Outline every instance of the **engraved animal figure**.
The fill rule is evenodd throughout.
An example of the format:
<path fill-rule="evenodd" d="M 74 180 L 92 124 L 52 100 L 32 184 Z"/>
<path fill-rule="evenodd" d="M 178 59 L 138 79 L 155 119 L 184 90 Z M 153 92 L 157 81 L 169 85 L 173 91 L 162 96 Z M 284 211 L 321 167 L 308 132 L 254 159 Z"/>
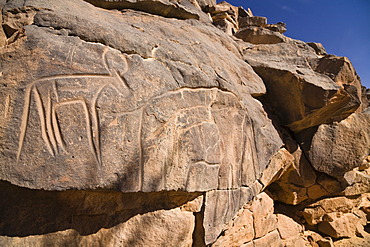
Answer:
<path fill-rule="evenodd" d="M 17 159 L 18 162 L 22 151 L 29 121 L 30 108 L 32 96 L 34 98 L 40 122 L 41 136 L 45 144 L 50 155 L 55 156 L 60 150 L 67 153 L 65 144 L 62 135 L 58 121 L 57 110 L 63 106 L 77 104 L 82 107 L 86 123 L 85 124 L 89 148 L 98 165 L 101 165 L 100 137 L 99 132 L 99 118 L 96 106 L 98 98 L 103 90 L 109 87 L 116 91 L 120 96 L 126 96 L 131 90 L 123 75 L 127 72 L 128 68 L 127 61 L 123 54 L 111 51 L 107 47 L 102 54 L 102 59 L 108 74 L 62 74 L 38 79 L 27 85 L 24 100 L 24 105 L 21 123 Z M 67 81 L 69 85 L 73 86 L 73 95 L 65 89 L 58 87 L 58 80 Z M 81 85 L 82 80 L 88 80 L 90 89 Z M 60 95 L 63 91 L 63 96 Z"/>

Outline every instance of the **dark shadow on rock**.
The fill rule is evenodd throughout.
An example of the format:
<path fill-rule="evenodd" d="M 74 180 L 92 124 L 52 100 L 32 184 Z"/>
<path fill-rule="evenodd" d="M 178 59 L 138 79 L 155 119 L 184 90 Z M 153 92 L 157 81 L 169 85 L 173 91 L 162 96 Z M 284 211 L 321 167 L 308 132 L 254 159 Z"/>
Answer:
<path fill-rule="evenodd" d="M 269 95 L 263 95 L 255 98 L 262 104 L 264 110 L 267 114 L 268 118 L 271 120 L 273 125 L 278 132 L 279 135 L 281 139 L 282 139 L 286 149 L 291 153 L 295 152 L 297 150 L 298 146 L 297 141 L 296 143 L 294 132 L 292 131 L 287 127 L 282 124 L 283 121 L 280 120 L 278 115 L 271 102 L 271 99 L 267 96 Z"/>
<path fill-rule="evenodd" d="M 192 193 L 171 191 L 143 193 L 144 192 L 130 193 L 126 193 L 111 191 L 79 191 L 75 190 L 67 191 L 55 191 L 33 190 L 19 187 L 0 180 L 0 235 L 5 236 L 22 237 L 32 235 L 37 235 L 55 232 L 70 229 L 74 229 L 81 235 L 89 235 L 95 233 L 103 228 L 110 228 L 127 221 L 132 217 L 136 215 L 151 212 L 162 209 L 168 210 L 178 207 L 199 196 L 202 193 Z"/>

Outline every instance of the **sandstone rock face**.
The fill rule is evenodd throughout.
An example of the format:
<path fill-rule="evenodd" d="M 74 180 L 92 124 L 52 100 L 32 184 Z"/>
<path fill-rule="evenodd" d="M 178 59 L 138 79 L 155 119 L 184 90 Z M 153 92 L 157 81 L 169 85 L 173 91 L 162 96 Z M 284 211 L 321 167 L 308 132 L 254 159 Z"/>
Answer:
<path fill-rule="evenodd" d="M 309 225 L 317 225 L 320 232 L 336 239 L 346 237 L 353 237 L 357 236 L 368 237 L 368 233 L 364 230 L 364 226 L 368 224 L 367 209 L 370 201 L 368 192 L 359 196 L 355 196 L 350 198 L 342 197 L 329 198 L 321 200 L 308 206 L 302 213 L 304 218 Z"/>
<path fill-rule="evenodd" d="M 281 145 L 278 136 L 259 104 L 249 96 L 264 93 L 264 84 L 247 64 L 243 63 L 232 40 L 216 29 L 199 23 L 191 23 L 134 12 L 124 12 L 119 14 L 99 9 L 82 1 L 62 3 L 52 2 L 48 6 L 36 0 L 28 3 L 34 10 L 34 25 L 24 26 L 24 37 L 3 49 L 2 79 L 6 86 L 0 96 L 6 100 L 1 113 L 3 125 L 1 178 L 22 186 L 47 189 L 88 188 L 114 188 L 118 186 L 123 192 L 174 190 L 203 191 L 220 188 L 236 188 L 253 183 L 267 165 L 269 159 Z M 67 12 L 70 7 L 84 8 L 83 14 L 79 15 L 80 22 L 69 22 Z M 84 25 L 93 25 L 91 16 L 101 16 L 93 34 L 84 32 Z M 254 139 L 263 136 L 272 144 L 255 144 Z M 210 45 L 216 37 L 222 41 L 216 50 Z M 22 60 L 18 67 L 19 73 L 12 73 L 18 58 Z M 168 38 L 158 29 L 162 26 L 167 26 Z M 209 63 L 208 57 L 218 57 L 217 64 Z M 183 40 L 189 30 L 193 33 L 191 40 Z M 234 65 L 224 58 L 231 56 L 236 59 Z M 271 126 L 259 131 L 259 123 Z M 33 62 L 36 56 L 41 59 L 37 67 Z M 15 9 L 9 2 L 3 9 Z M 112 23 L 116 23 L 111 33 L 107 29 Z M 196 53 L 190 52 L 196 43 L 198 47 Z M 58 27 L 60 31 L 47 27 Z M 149 23 L 157 23 L 149 28 Z M 92 43 L 99 41 L 106 44 Z"/>
<path fill-rule="evenodd" d="M 274 214 L 274 207 L 273 200 L 264 192 L 259 194 L 250 202 L 245 205 L 237 214 L 224 228 L 223 233 L 212 246 L 242 246 L 246 247 L 255 246 L 304 246 L 309 243 L 309 242 L 303 233 L 303 227 L 288 216 L 280 214 Z"/>
<path fill-rule="evenodd" d="M 79 245 L 86 246 L 149 246 L 191 246 L 195 220 L 193 211 L 180 206 L 187 202 L 194 203 L 201 197 L 199 193 L 172 192 L 158 193 L 126 193 L 102 191 L 66 191 L 58 192 L 52 191 L 32 190 L 18 187 L 1 181 L 0 194 L 3 201 L 1 209 L 0 238 L 0 246 L 45 246 L 49 245 L 60 246 L 75 246 Z"/>
<path fill-rule="evenodd" d="M 284 42 L 284 41 L 286 37 L 282 35 L 278 32 L 276 32 L 260 27 L 255 27 L 251 26 L 253 27 L 246 27 L 238 31 L 235 35 L 237 37 L 241 39 L 246 42 L 248 42 L 254 44 L 274 44 Z"/>
<path fill-rule="evenodd" d="M 344 175 L 344 173 L 362 165 L 363 160 L 370 154 L 370 109 L 367 109 L 365 112 L 354 114 L 339 123 L 335 123 L 331 125 L 321 125 L 313 136 L 310 148 L 307 152 L 312 165 L 317 170 L 323 172 L 329 175 L 339 177 Z"/>
<path fill-rule="evenodd" d="M 283 35 L 286 30 L 285 23 L 268 24 L 265 17 L 254 16 L 251 10 L 212 0 L 51 0 L 0 0 L 0 199 L 0 246 L 242 246 L 246 247 L 273 246 L 350 246 L 347 238 L 360 246 L 369 243 L 370 201 L 370 138 L 369 96 L 348 59 L 327 54 L 321 44 L 294 40 Z"/>
<path fill-rule="evenodd" d="M 131 9 L 138 10 L 154 14 L 172 18 L 189 19 L 195 19 L 205 21 L 205 22 L 210 21 L 205 14 L 201 11 L 200 6 L 198 1 L 194 1 L 192 2 L 188 0 L 173 1 L 163 0 L 146 1 L 144 0 L 120 0 L 116 1 L 104 0 L 85 0 L 88 2 L 96 6 L 108 9 Z M 212 0 L 207 2 L 203 1 L 199 3 L 203 6 L 206 4 L 212 4 Z"/>
<path fill-rule="evenodd" d="M 261 191 L 262 187 L 258 180 L 274 155 L 282 147 L 282 142 L 262 106 L 254 97 L 265 93 L 265 87 L 261 79 L 243 59 L 237 43 L 225 33 L 196 17 L 182 14 L 189 9 L 200 10 L 183 2 L 174 4 L 166 1 L 153 1 L 153 8 L 148 12 L 142 1 L 132 1 L 132 5 L 126 6 L 127 1 L 94 1 L 95 6 L 83 1 L 49 1 L 33 0 L 25 4 L 9 0 L 3 7 L 3 26 L 6 30 L 6 45 L 1 48 L 1 78 L 0 178 L 22 187 L 52 191 L 102 189 L 129 193 L 179 191 L 208 193 L 194 205 L 185 200 L 172 211 L 159 206 L 153 214 L 134 217 L 131 225 L 125 217 L 114 224 L 116 230 L 108 231 L 108 235 L 115 231 L 123 236 L 116 240 L 129 244 L 127 237 L 143 225 L 146 218 L 155 225 L 158 219 L 164 224 L 150 235 L 161 237 L 163 229 L 184 224 L 184 229 L 178 232 L 183 239 L 175 242 L 187 247 L 197 240 L 189 240 L 195 230 L 204 228 L 203 242 L 213 243 L 225 224 L 231 220 L 241 207 Z M 93 241 L 107 236 L 88 232 Z M 68 241 L 81 241 L 72 230 Z M 147 245 L 153 238 L 149 237 L 136 244 Z M 182 209 L 192 210 L 191 214 L 178 211 Z M 159 3 L 168 7 L 158 9 Z M 93 25 L 94 33 L 88 30 Z M 62 230 L 72 227 L 67 224 Z M 111 8 L 125 9 L 120 11 Z"/>
<path fill-rule="evenodd" d="M 264 81 L 269 93 L 267 95 L 265 99 L 272 107 L 277 114 L 282 124 L 288 126 L 293 132 L 299 132 L 310 127 L 341 120 L 347 117 L 357 109 L 361 103 L 361 87 L 354 70 L 348 68 L 353 68 L 348 62 L 337 63 L 341 58 L 330 56 L 321 58 L 316 54 L 315 50 L 305 43 L 300 41 L 288 39 L 285 42 L 276 44 L 262 44 L 256 45 L 244 50 L 244 56 L 247 62 L 251 65 Z M 326 67 L 324 66 L 325 62 L 331 63 Z"/>
<path fill-rule="evenodd" d="M 343 192 L 346 196 L 360 195 L 363 193 L 370 193 L 370 168 L 369 168 L 362 170 L 358 169 L 360 168 L 355 168 L 355 169 L 344 174 L 344 178 L 345 180 L 348 185 Z"/>

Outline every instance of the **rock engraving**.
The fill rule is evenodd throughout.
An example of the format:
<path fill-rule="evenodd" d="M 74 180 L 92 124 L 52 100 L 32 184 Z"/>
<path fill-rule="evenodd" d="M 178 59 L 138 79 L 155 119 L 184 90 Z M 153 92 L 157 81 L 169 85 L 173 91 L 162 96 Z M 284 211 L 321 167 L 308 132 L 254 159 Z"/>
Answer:
<path fill-rule="evenodd" d="M 5 98 L 4 109 L 4 118 L 8 118 L 10 107 L 11 100 L 10 95 L 7 95 L 6 100 Z"/>
<path fill-rule="evenodd" d="M 32 97 L 35 100 L 39 120 L 42 138 L 50 155 L 54 156 L 61 151 L 67 153 L 58 120 L 58 109 L 64 106 L 71 105 L 80 105 L 83 110 L 83 114 L 85 118 L 85 125 L 86 133 L 91 154 L 93 155 L 97 164 L 101 164 L 101 157 L 99 127 L 99 118 L 97 108 L 97 102 L 101 94 L 106 88 L 110 87 L 116 91 L 119 96 L 124 96 L 132 92 L 123 75 L 128 71 L 128 65 L 126 59 L 122 53 L 118 56 L 107 48 L 102 52 L 102 60 L 108 73 L 106 74 L 64 74 L 46 77 L 38 79 L 27 85 L 24 101 L 17 156 L 19 162 L 27 132 Z M 80 85 L 80 80 L 88 80 L 93 89 L 97 88 L 92 94 L 88 94 L 89 89 Z M 67 81 L 71 87 L 67 88 L 59 87 L 59 81 Z M 41 89 L 48 93 L 40 93 Z M 67 90 L 69 93 L 63 95 Z"/>

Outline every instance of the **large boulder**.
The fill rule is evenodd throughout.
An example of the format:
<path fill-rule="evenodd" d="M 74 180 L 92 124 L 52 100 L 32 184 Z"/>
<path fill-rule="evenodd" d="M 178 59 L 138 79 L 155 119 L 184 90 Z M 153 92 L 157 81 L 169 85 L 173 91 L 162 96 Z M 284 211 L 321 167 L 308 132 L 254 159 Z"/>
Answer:
<path fill-rule="evenodd" d="M 199 1 L 180 0 L 176 1 L 162 0 L 120 0 L 116 1 L 104 0 L 85 0 L 88 2 L 96 6 L 101 7 L 107 9 L 132 9 L 163 16 L 167 17 L 183 19 L 194 19 L 201 20 L 205 22 L 210 22 L 210 18 L 208 18 L 206 14 L 202 12 L 199 3 L 204 6 L 206 4 L 212 4 L 211 0 L 209 2 L 204 1 L 198 2 Z"/>
<path fill-rule="evenodd" d="M 262 100 L 272 106 L 274 112 L 279 118 L 282 124 L 288 126 L 293 132 L 297 133 L 305 129 L 325 123 L 343 120 L 360 107 L 362 95 L 360 82 L 356 73 L 348 59 L 328 55 L 323 57 L 315 52 L 315 50 L 304 42 L 285 38 L 285 42 L 274 44 L 260 44 L 247 47 L 243 50 L 245 60 L 249 63 L 263 80 L 267 88 L 268 93 Z"/>
<path fill-rule="evenodd" d="M 306 152 L 312 165 L 316 170 L 335 177 L 342 177 L 344 173 L 349 171 L 356 167 L 361 166 L 363 162 L 370 153 L 370 107 L 367 110 L 361 113 L 357 113 L 338 123 L 320 125 L 313 137 L 309 147 Z"/>

